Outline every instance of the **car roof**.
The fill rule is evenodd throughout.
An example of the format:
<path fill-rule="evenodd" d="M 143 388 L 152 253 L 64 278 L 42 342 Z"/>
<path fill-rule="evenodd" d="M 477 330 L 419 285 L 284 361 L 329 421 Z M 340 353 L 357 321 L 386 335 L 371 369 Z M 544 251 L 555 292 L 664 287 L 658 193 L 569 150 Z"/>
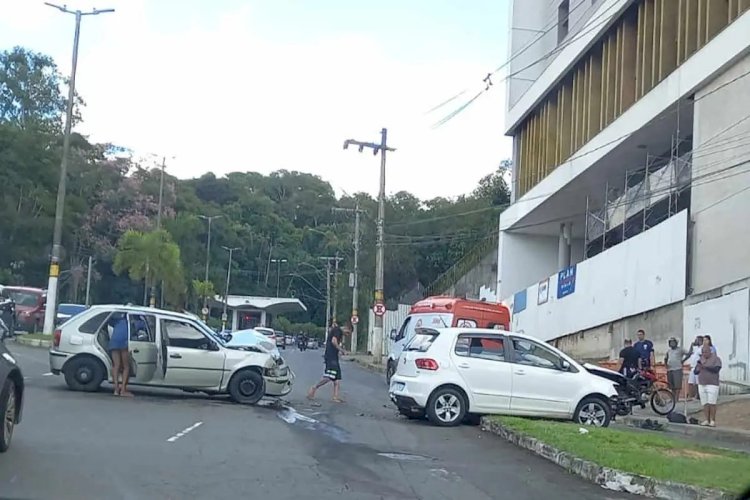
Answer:
<path fill-rule="evenodd" d="M 466 334 L 484 334 L 507 335 L 512 335 L 521 338 L 537 341 L 537 342 L 542 340 L 535 337 L 524 333 L 504 330 L 497 329 L 477 328 L 469 328 L 451 327 L 447 328 L 443 327 L 436 328 L 430 327 L 418 327 L 417 330 L 433 330 L 443 334 L 443 333 L 451 335 Z"/>
<path fill-rule="evenodd" d="M 121 312 L 127 312 L 147 314 L 158 314 L 168 316 L 179 319 L 190 320 L 194 320 L 197 318 L 193 315 L 144 306 L 113 304 L 99 304 L 90 307 L 87 311 L 111 310 L 115 310 Z"/>

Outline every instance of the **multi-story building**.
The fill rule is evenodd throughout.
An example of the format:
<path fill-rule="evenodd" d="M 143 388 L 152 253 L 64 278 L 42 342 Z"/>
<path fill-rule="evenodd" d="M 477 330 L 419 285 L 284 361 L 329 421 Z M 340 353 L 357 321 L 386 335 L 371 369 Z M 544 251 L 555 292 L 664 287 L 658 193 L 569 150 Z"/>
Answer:
<path fill-rule="evenodd" d="M 584 358 L 615 357 L 625 338 L 634 338 L 637 329 L 643 328 L 661 353 L 669 336 L 681 337 L 686 344 L 697 334 L 711 334 L 725 365 L 724 379 L 750 383 L 750 62 L 750 0 L 514 0 L 512 16 L 506 126 L 514 144 L 512 204 L 500 217 L 498 256 L 498 296 L 514 306 L 513 327 L 534 334 Z"/>

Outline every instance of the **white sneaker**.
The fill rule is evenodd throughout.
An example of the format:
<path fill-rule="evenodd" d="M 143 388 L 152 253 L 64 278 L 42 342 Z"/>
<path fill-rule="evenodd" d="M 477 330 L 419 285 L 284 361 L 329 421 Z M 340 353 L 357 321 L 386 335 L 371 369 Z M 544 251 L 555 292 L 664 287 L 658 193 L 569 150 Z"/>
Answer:
<path fill-rule="evenodd" d="M 702 426 L 709 426 L 709 421 L 707 420 L 704 421 L 699 424 Z"/>
<path fill-rule="evenodd" d="M 711 427 L 716 427 L 716 422 L 714 421 L 710 421 L 708 425 Z"/>

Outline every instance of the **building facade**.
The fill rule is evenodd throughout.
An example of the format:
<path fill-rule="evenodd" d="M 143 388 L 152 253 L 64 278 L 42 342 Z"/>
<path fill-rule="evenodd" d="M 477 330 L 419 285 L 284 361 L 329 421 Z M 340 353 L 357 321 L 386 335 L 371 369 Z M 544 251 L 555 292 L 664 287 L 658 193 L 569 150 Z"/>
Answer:
<path fill-rule="evenodd" d="M 499 218 L 497 292 L 513 309 L 513 327 L 555 343 L 575 355 L 590 359 L 615 357 L 625 338 L 634 338 L 636 329 L 643 328 L 662 353 L 670 335 L 688 342 L 697 334 L 711 334 L 727 369 L 723 377 L 740 385 L 750 383 L 750 294 L 750 44 L 750 0 L 515 0 L 513 4 L 506 117 L 507 134 L 514 138 L 512 204 Z"/>

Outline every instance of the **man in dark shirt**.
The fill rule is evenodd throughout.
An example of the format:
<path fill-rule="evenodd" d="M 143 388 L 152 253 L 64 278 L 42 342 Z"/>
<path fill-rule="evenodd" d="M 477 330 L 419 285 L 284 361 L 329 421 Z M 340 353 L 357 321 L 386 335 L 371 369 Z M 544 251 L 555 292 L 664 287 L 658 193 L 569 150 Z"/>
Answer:
<path fill-rule="evenodd" d="M 620 369 L 620 373 L 629 378 L 633 376 L 638 371 L 639 365 L 640 353 L 634 348 L 630 339 L 626 339 L 624 343 L 624 348 L 619 352 Z"/>
<path fill-rule="evenodd" d="M 342 342 L 343 333 L 334 318 L 326 339 L 326 343 L 324 355 L 325 367 L 324 376 L 315 386 L 311 387 L 308 393 L 308 399 L 314 399 L 316 391 L 321 387 L 332 381 L 334 385 L 333 392 L 333 401 L 340 403 L 344 401 L 340 398 L 340 392 L 341 370 L 339 360 L 339 353 L 346 355 L 341 342 Z"/>
<path fill-rule="evenodd" d="M 645 331 L 641 328 L 637 333 L 638 340 L 633 347 L 639 352 L 640 358 L 640 369 L 649 369 L 654 367 L 655 363 L 655 358 L 653 342 L 645 338 Z"/>

